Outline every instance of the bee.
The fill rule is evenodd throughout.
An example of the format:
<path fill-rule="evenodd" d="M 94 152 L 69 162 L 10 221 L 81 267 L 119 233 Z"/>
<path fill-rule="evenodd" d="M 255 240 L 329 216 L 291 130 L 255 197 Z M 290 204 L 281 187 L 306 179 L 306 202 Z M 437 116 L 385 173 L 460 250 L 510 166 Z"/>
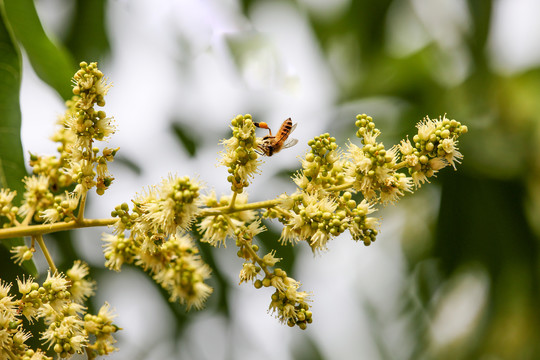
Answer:
<path fill-rule="evenodd" d="M 273 136 L 271 130 L 265 122 L 255 123 L 253 124 L 259 128 L 268 129 L 270 134 L 262 138 L 262 142 L 258 146 L 257 153 L 261 155 L 271 156 L 276 153 L 283 149 L 291 147 L 297 144 L 298 140 L 294 138 L 289 138 L 290 134 L 296 129 L 297 123 L 293 124 L 291 118 L 287 118 L 282 124 L 280 128 L 277 133 L 277 135 Z"/>

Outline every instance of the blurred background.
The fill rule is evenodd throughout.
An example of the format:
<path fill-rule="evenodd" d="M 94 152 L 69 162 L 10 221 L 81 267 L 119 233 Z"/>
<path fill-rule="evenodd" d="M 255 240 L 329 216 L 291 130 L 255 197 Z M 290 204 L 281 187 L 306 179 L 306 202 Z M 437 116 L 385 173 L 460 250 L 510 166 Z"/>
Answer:
<path fill-rule="evenodd" d="M 56 154 L 55 144 L 45 138 L 54 131 L 56 118 L 64 112 L 63 101 L 69 94 L 69 81 L 79 61 L 95 61 L 113 84 L 104 110 L 115 119 L 118 130 L 107 146 L 122 148 L 110 171 L 116 179 L 104 196 L 91 195 L 87 217 L 108 217 L 115 205 L 128 201 L 145 186 L 157 183 L 169 173 L 195 176 L 219 194 L 229 194 L 226 169 L 218 166 L 219 140 L 230 136 L 229 123 L 235 115 L 248 113 L 276 129 L 287 116 L 299 124 L 293 136 L 300 140 L 296 146 L 265 160 L 261 173 L 247 190 L 252 201 L 269 199 L 295 189 L 289 177 L 312 137 L 328 131 L 343 145 L 355 135 L 354 116 L 360 112 L 373 116 L 387 148 L 415 132 L 414 125 L 428 114 L 432 119 L 444 114 L 467 125 L 470 132 L 459 140 L 464 159 L 457 172 L 446 167 L 432 183 L 377 213 L 383 224 L 377 242 L 366 248 L 343 235 L 329 244 L 329 252 L 314 257 L 308 246 L 284 247 L 276 245 L 282 227 L 276 223 L 266 223 L 270 231 L 259 239 L 264 248 L 276 247 L 286 270 L 302 283 L 302 290 L 313 292 L 313 322 L 305 332 L 282 325 L 267 312 L 271 291 L 237 283 L 241 265 L 233 243 L 223 250 L 199 244 L 205 259 L 213 268 L 213 293 L 204 311 L 191 311 L 166 301 L 167 297 L 144 273 L 132 267 L 116 273 L 104 269 L 100 237 L 106 229 L 88 229 L 50 240 L 53 256 L 64 270 L 78 257 L 89 263 L 99 288 L 91 306 L 97 308 L 107 300 L 118 313 L 120 351 L 111 359 L 531 359 L 540 359 L 540 274 L 539 253 L 540 217 L 540 125 L 540 2 L 533 0 L 466 1 L 462 0 L 294 0 L 155 0 L 35 0 L 36 18 L 29 16 L 12 17 L 12 26 L 23 50 L 22 123 L 21 133 L 24 152 Z M 49 57 L 61 82 L 45 77 L 39 61 Z M 62 56 L 58 61 L 45 49 L 31 42 L 43 38 Z M 32 8 L 32 0 L 4 0 L 7 9 L 17 3 Z M 45 262 L 37 257 L 38 268 L 44 270 Z M 43 29 L 28 24 L 39 19 Z M 36 33 L 28 39 L 25 29 Z"/>

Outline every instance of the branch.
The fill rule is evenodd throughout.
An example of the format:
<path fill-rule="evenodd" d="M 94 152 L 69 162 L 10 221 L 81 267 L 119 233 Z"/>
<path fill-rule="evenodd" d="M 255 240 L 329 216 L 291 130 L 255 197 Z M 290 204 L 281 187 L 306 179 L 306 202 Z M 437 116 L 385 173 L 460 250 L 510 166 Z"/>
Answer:
<path fill-rule="evenodd" d="M 2 229 L 0 231 L 0 239 L 5 239 L 36 235 L 41 235 L 49 233 L 87 227 L 106 226 L 112 225 L 118 220 L 113 218 L 108 219 L 84 219 L 79 222 L 74 221 L 49 224 L 22 226 L 12 228 Z"/>
<path fill-rule="evenodd" d="M 265 201 L 251 203 L 240 205 L 236 205 L 232 209 L 230 205 L 220 207 L 203 209 L 197 213 L 197 217 L 203 217 L 216 215 L 233 213 L 242 211 L 260 209 L 267 208 L 271 208 L 279 204 L 282 200 L 278 198 L 278 199 L 269 200 Z"/>
<path fill-rule="evenodd" d="M 47 224 L 20 226 L 11 228 L 0 229 L 0 239 L 6 239 L 19 237 L 41 235 L 56 232 L 88 227 L 108 226 L 112 225 L 118 220 L 113 218 L 106 219 L 84 219 L 75 221 L 54 223 L 55 224 Z M 282 199 L 275 199 L 264 201 L 240 205 L 235 205 L 233 209 L 229 205 L 221 207 L 202 209 L 197 215 L 197 217 L 202 217 L 233 213 L 242 211 L 274 207 L 280 203 Z"/>

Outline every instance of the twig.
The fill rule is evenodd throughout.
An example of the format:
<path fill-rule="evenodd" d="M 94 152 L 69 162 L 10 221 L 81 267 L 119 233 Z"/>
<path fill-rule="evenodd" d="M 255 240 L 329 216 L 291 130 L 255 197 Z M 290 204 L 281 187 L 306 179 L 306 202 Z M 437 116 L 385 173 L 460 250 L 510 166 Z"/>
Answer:
<path fill-rule="evenodd" d="M 5 239 L 36 235 L 41 235 L 49 233 L 74 229 L 79 228 L 113 225 L 118 219 L 110 218 L 108 219 L 84 219 L 80 222 L 73 221 L 67 222 L 62 222 L 51 224 L 31 225 L 2 229 L 0 229 L 0 239 Z"/>
<path fill-rule="evenodd" d="M 53 274 L 57 274 L 57 269 L 51 256 L 43 240 L 43 238 L 41 234 L 33 236 L 38 243 L 46 259 Z"/>
<path fill-rule="evenodd" d="M 233 191 L 233 193 L 230 205 L 229 206 L 230 209 L 235 209 L 235 201 L 237 196 L 237 192 L 235 191 Z"/>
<path fill-rule="evenodd" d="M 84 191 L 82 195 L 81 196 L 81 200 L 80 202 L 78 215 L 76 221 L 80 223 L 81 222 L 84 220 L 84 215 L 85 207 L 87 196 L 87 191 Z"/>

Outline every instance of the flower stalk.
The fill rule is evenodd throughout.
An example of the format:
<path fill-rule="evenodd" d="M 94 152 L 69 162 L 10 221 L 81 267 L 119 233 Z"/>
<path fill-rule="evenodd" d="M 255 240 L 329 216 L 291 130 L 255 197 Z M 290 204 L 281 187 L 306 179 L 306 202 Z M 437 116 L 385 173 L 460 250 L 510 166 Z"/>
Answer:
<path fill-rule="evenodd" d="M 53 274 L 59 273 L 50 254 L 41 234 L 38 235 L 31 236 L 39 245 L 42 251 Z"/>
<path fill-rule="evenodd" d="M 79 207 L 79 211 L 76 220 L 76 222 L 80 223 L 81 222 L 84 220 L 84 215 L 86 203 L 87 195 L 88 194 L 85 190 L 81 196 L 81 198 Z"/>

